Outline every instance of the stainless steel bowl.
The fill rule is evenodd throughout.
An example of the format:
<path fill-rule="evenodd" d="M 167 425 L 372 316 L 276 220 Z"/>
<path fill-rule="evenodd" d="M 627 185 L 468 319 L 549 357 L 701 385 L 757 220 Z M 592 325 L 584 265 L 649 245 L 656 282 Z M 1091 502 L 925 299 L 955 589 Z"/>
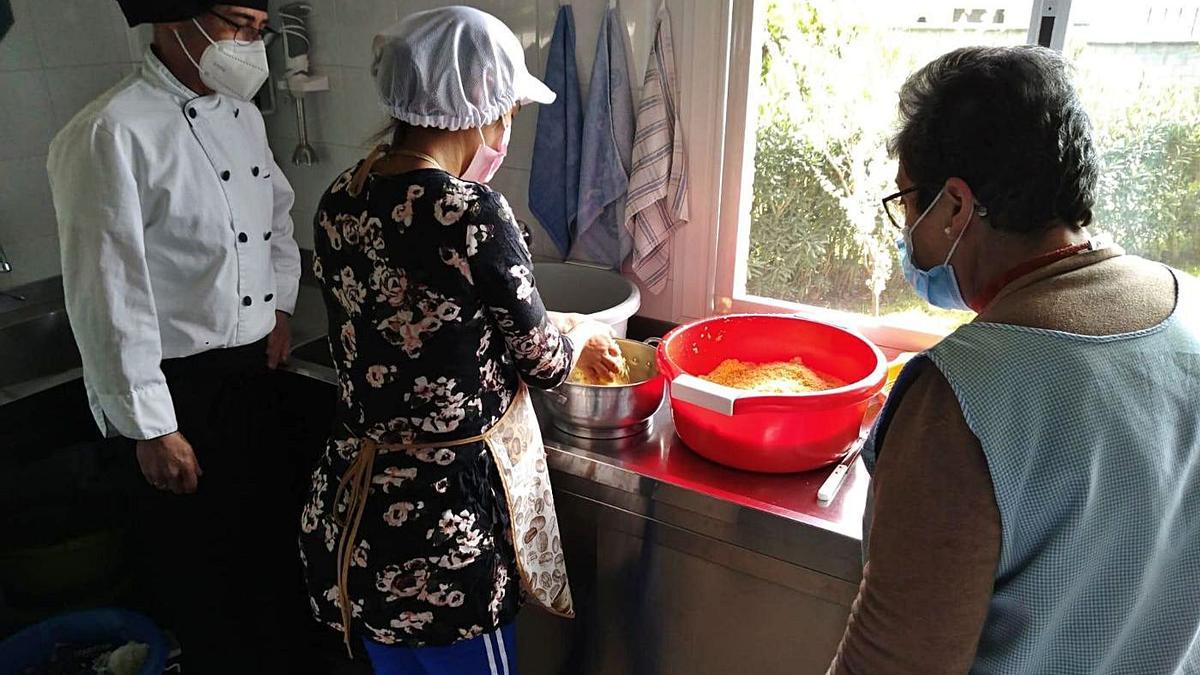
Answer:
<path fill-rule="evenodd" d="M 658 372 L 655 356 L 656 350 L 654 345 L 626 339 L 616 339 L 629 368 L 631 385 L 592 385 L 567 382 L 552 390 L 540 392 L 555 427 L 567 433 L 588 438 L 619 438 L 636 434 L 646 429 L 651 418 L 660 406 L 664 396 L 665 380 Z"/>

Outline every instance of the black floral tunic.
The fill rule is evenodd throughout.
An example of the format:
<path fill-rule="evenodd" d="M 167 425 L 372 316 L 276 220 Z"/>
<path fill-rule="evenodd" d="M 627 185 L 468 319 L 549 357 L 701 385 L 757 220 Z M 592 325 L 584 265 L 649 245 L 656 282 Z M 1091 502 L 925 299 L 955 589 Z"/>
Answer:
<path fill-rule="evenodd" d="M 347 192 L 354 168 L 341 175 L 322 197 L 316 218 L 314 272 L 322 282 L 340 394 L 334 432 L 313 477 L 310 497 L 302 516 L 301 544 L 312 608 L 318 620 L 342 631 L 335 554 L 347 503 L 334 504 L 339 480 L 356 456 L 363 437 L 382 443 L 420 444 L 473 437 L 492 426 L 510 405 L 522 379 L 533 387 L 554 387 L 568 376 L 572 344 L 549 323 L 534 283 L 530 254 L 504 197 L 483 185 L 463 181 L 437 170 L 420 170 L 396 176 L 370 175 L 358 197 Z M 348 579 L 353 631 L 379 642 L 409 646 L 443 645 L 489 632 L 513 620 L 521 601 L 503 486 L 483 442 L 455 447 L 378 452 Z"/>

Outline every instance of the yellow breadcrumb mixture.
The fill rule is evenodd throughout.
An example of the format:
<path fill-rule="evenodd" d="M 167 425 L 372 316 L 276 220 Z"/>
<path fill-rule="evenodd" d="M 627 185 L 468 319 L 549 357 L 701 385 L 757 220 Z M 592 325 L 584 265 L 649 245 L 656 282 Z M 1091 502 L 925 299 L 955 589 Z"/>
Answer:
<path fill-rule="evenodd" d="M 619 366 L 618 372 L 609 377 L 597 378 L 585 372 L 577 366 L 573 369 L 568 378 L 568 382 L 576 384 L 581 384 L 605 386 L 618 386 L 631 384 L 629 365 L 623 355 L 617 355 L 617 359 Z"/>
<path fill-rule="evenodd" d="M 732 359 L 726 359 L 702 379 L 726 386 L 763 393 L 785 394 L 818 391 L 840 387 L 844 384 L 835 378 L 822 375 L 805 366 L 799 357 L 786 361 L 773 362 L 758 364 Z"/>

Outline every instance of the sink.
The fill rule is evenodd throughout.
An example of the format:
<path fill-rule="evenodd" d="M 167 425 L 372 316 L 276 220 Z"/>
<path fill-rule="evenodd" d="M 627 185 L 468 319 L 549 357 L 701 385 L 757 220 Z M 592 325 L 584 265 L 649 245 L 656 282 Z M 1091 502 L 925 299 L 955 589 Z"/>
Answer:
<path fill-rule="evenodd" d="M 61 279 L 53 278 L 15 289 L 25 300 L 16 300 L 0 309 L 0 407 L 81 378 L 81 360 L 63 303 Z M 310 353 L 316 363 L 304 368 L 302 374 L 325 381 L 335 381 L 325 338 L 326 322 L 319 288 L 303 283 L 300 289 L 300 300 L 291 321 L 294 344 L 301 345 L 297 353 L 302 360 Z"/>
<path fill-rule="evenodd" d="M 0 290 L 0 314 L 23 308 L 26 301 L 21 296 L 10 295 Z"/>
<path fill-rule="evenodd" d="M 0 324 L 0 356 L 0 388 L 6 387 L 72 371 L 81 366 L 80 356 L 65 311 L 61 309 Z"/>

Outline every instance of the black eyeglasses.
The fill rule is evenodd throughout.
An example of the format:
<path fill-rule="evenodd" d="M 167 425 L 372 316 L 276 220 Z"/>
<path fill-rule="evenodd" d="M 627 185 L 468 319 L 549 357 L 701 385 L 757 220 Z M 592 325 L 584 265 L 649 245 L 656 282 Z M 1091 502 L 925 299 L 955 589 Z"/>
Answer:
<path fill-rule="evenodd" d="M 901 230 L 906 227 L 907 219 L 907 208 L 903 199 L 905 195 L 920 190 L 920 186 L 912 186 L 887 196 L 881 200 L 886 214 L 894 227 Z M 974 200 L 973 208 L 978 217 L 984 218 L 988 217 L 988 208 Z"/>
<path fill-rule="evenodd" d="M 234 20 L 214 10 L 209 9 L 207 13 L 220 19 L 227 24 L 236 29 L 235 40 L 241 42 L 253 42 L 259 40 L 267 41 L 278 35 L 278 31 L 266 24 L 260 29 L 253 26 L 240 24 Z"/>
<path fill-rule="evenodd" d="M 906 195 L 919 190 L 920 186 L 912 186 L 887 196 L 882 199 L 883 208 L 891 223 L 895 228 L 903 230 L 907 222 L 906 206 L 903 197 Z"/>

